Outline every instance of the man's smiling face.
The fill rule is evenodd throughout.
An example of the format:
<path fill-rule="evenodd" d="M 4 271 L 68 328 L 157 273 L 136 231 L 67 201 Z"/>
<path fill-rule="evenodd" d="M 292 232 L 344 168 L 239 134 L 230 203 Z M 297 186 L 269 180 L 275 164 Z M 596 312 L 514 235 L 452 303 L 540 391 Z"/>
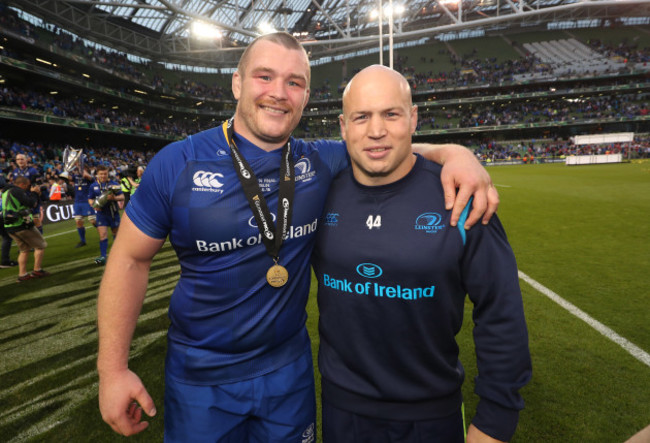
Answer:
<path fill-rule="evenodd" d="M 309 63 L 303 51 L 289 49 L 270 41 L 258 41 L 251 50 L 250 57 L 245 66 L 245 72 L 237 72 L 233 75 L 232 86 L 233 93 L 238 102 L 235 118 L 235 131 L 264 150 L 271 150 L 282 146 L 297 126 L 309 97 Z"/>

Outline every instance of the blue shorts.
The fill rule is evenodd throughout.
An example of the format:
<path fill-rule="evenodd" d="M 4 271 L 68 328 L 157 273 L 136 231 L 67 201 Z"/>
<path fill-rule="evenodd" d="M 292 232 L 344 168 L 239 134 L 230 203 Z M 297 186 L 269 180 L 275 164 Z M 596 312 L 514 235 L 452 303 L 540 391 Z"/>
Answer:
<path fill-rule="evenodd" d="M 99 227 L 104 226 L 112 228 L 118 228 L 120 223 L 120 216 L 118 211 L 112 216 L 101 211 L 96 213 L 96 226 Z"/>
<path fill-rule="evenodd" d="M 465 427 L 462 407 L 449 416 L 430 420 L 408 421 L 394 421 L 369 417 L 342 410 L 322 399 L 322 427 L 323 443 L 465 443 Z"/>
<path fill-rule="evenodd" d="M 78 218 L 85 217 L 90 217 L 95 215 L 95 212 L 91 206 L 88 202 L 74 202 L 73 207 L 73 215 L 75 218 L 80 217 Z"/>
<path fill-rule="evenodd" d="M 188 385 L 177 381 L 166 375 L 164 420 L 165 426 L 164 442 L 268 443 L 314 443 L 316 439 L 315 421 L 316 413 L 312 357 L 309 351 L 295 361 L 275 371 L 249 380 L 213 386 Z"/>

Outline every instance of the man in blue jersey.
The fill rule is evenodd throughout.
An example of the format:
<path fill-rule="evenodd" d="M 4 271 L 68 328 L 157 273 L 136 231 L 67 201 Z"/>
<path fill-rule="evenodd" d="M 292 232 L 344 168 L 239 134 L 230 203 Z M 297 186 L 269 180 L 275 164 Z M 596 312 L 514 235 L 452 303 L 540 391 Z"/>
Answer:
<path fill-rule="evenodd" d="M 475 391 L 481 399 L 467 434 L 467 443 L 509 441 L 515 430 L 523 401 L 518 392 L 530 379 L 531 367 L 526 327 L 515 259 L 499 220 L 495 217 L 489 224 L 466 231 L 461 223 L 451 227 L 451 212 L 446 210 L 439 166 L 411 153 L 411 136 L 417 126 L 417 107 L 412 105 L 410 88 L 405 78 L 391 69 L 376 65 L 364 69 L 351 80 L 344 93 L 340 126 L 351 160 L 351 167 L 339 174 L 332 184 L 317 237 L 313 263 L 318 282 L 319 328 L 320 337 L 319 366 L 322 377 L 323 432 L 324 442 L 349 443 L 429 442 L 464 443 L 464 420 L 461 391 L 464 374 L 455 337 L 461 328 L 466 292 L 474 304 L 474 335 L 478 365 Z"/>
<path fill-rule="evenodd" d="M 146 292 L 150 263 L 168 236 L 180 261 L 181 274 L 170 300 L 168 341 L 165 371 L 165 441 L 284 442 L 315 442 L 315 403 L 313 371 L 305 308 L 310 286 L 309 263 L 318 222 L 331 181 L 348 163 L 344 143 L 331 141 L 306 142 L 291 137 L 309 97 L 310 68 L 306 52 L 294 37 L 283 32 L 259 37 L 245 50 L 231 84 L 237 104 L 234 117 L 220 126 L 198 133 L 166 147 L 152 159 L 126 211 L 103 278 L 98 299 L 99 352 L 97 365 L 100 378 L 99 401 L 103 419 L 117 432 L 128 436 L 143 431 L 149 424 L 142 421 L 142 410 L 151 417 L 157 411 L 141 380 L 128 369 L 129 347 Z M 497 197 L 488 187 L 490 179 L 468 150 L 449 146 L 428 153 L 451 166 L 450 181 L 475 181 L 481 175 L 480 197 L 485 205 L 474 215 L 480 219 L 489 195 L 492 199 L 485 221 L 495 209 Z M 473 191 L 463 185 L 458 198 L 467 200 Z"/>
<path fill-rule="evenodd" d="M 106 259 L 108 251 L 108 228 L 110 228 L 115 240 L 120 224 L 119 202 L 124 200 L 124 196 L 118 183 L 109 179 L 109 172 L 107 167 L 103 165 L 99 165 L 96 169 L 96 176 L 97 180 L 91 185 L 88 191 L 88 204 L 92 206 L 96 213 L 96 226 L 98 231 L 99 239 L 100 256 L 95 259 L 95 263 L 102 266 L 106 264 Z"/>
<path fill-rule="evenodd" d="M 84 218 L 87 218 L 90 223 L 94 226 L 96 225 L 96 220 L 95 212 L 89 203 L 89 199 L 88 195 L 90 187 L 94 180 L 89 170 L 85 165 L 82 169 L 78 164 L 70 175 L 70 179 L 74 187 L 74 195 L 73 214 L 75 221 L 77 230 L 80 240 L 74 248 L 82 247 L 86 245 L 86 230 L 84 224 Z"/>

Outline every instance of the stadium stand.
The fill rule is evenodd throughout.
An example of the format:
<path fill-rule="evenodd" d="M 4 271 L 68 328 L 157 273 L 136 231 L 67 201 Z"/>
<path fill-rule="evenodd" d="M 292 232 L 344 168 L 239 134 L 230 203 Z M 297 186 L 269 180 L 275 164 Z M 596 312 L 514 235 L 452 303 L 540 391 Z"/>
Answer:
<path fill-rule="evenodd" d="M 529 140 L 553 139 L 564 140 L 577 132 L 630 130 L 647 133 L 649 50 L 643 46 L 650 38 L 629 40 L 627 32 L 610 31 L 595 38 L 576 32 L 566 33 L 567 38 L 547 38 L 558 33 L 533 33 L 448 42 L 430 42 L 420 46 L 402 48 L 396 52 L 396 68 L 408 78 L 414 90 L 414 100 L 420 108 L 420 120 L 416 140 L 463 142 L 474 147 L 504 143 L 509 146 L 508 139 Z M 18 123 L 0 136 L 14 140 L 25 140 L 21 135 L 33 128 L 51 133 L 54 141 L 63 147 L 66 139 L 92 149 L 158 149 L 170 141 L 201 130 L 229 117 L 234 105 L 228 86 L 230 75 L 185 73 L 150 63 L 137 63 L 118 51 L 88 46 L 83 40 L 55 25 L 36 26 L 21 19 L 17 13 L 3 5 L 0 32 L 5 35 L 5 42 L 0 49 L 0 65 L 3 84 L 0 93 L 0 118 Z M 338 136 L 338 115 L 340 111 L 340 95 L 348 78 L 365 65 L 376 62 L 373 56 L 362 56 L 314 67 L 311 100 L 295 135 L 309 138 Z M 644 148 L 628 150 L 638 156 L 645 155 Z M 571 152 L 564 147 L 557 152 Z"/>

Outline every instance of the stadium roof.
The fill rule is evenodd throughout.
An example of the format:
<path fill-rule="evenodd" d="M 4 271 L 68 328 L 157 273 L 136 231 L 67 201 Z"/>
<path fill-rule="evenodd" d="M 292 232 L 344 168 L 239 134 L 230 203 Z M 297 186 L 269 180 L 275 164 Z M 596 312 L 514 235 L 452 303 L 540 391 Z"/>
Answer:
<path fill-rule="evenodd" d="M 262 32 L 261 25 L 266 22 L 276 29 L 293 33 L 303 41 L 313 60 L 378 46 L 378 20 L 372 13 L 378 8 L 379 0 L 5 0 L 10 5 L 83 37 L 124 52 L 155 61 L 215 67 L 230 67 L 235 66 L 243 47 Z M 650 0 L 465 0 L 411 1 L 393 0 L 395 11 L 402 5 L 403 13 L 394 16 L 395 42 L 416 40 L 444 33 L 456 33 L 468 29 L 478 29 L 486 32 L 507 27 L 528 29 L 543 28 L 550 22 L 597 20 L 599 25 L 612 24 L 624 17 L 650 17 Z M 195 21 L 217 30 L 222 35 L 200 38 L 192 31 Z M 388 0 L 384 0 L 384 36 L 388 33 Z"/>

